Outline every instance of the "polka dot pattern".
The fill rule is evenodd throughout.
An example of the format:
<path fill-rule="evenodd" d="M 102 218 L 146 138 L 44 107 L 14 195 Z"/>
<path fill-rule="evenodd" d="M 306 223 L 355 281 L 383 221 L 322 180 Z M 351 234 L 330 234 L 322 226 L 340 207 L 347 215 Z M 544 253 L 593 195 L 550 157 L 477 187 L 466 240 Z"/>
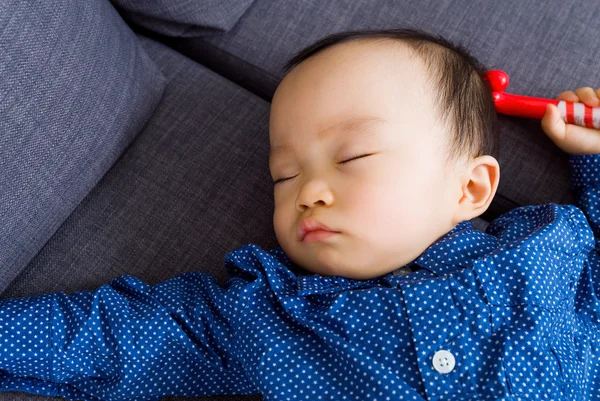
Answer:
<path fill-rule="evenodd" d="M 579 206 L 550 204 L 516 208 L 493 221 L 484 232 L 474 230 L 470 221 L 461 222 L 410 263 L 389 274 L 363 281 L 308 273 L 297 266 L 278 248 L 268 251 L 250 243 L 224 256 L 230 279 L 220 287 L 213 276 L 199 272 L 188 272 L 153 286 L 127 274 L 96 290 L 0 300 L 0 390 L 64 397 L 70 400 L 157 400 L 166 395 L 262 394 L 265 400 L 521 400 L 600 400 L 600 304 L 596 296 L 600 279 L 600 261 L 595 241 L 600 236 L 600 155 L 573 155 L 570 159 L 573 187 Z"/>

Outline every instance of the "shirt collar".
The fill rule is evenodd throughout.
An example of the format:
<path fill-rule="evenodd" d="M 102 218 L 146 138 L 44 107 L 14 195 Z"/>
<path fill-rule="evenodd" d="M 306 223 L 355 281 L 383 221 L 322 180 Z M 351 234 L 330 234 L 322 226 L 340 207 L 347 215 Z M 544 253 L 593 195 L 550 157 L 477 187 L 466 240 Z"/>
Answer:
<path fill-rule="evenodd" d="M 404 266 L 410 266 L 417 265 L 437 276 L 444 276 L 469 265 L 469 261 L 487 254 L 498 246 L 496 238 L 483 232 L 473 229 L 472 222 L 468 220 L 459 223 L 451 230 L 439 238 L 414 260 Z M 319 274 L 313 274 L 305 275 L 297 274 L 297 283 L 298 295 L 318 294 L 336 292 L 349 289 L 368 288 L 377 286 L 381 283 L 390 283 L 389 277 L 394 273 L 389 273 L 385 275 L 365 280 L 356 280 L 339 276 L 323 276 Z"/>
<path fill-rule="evenodd" d="M 459 223 L 451 230 L 437 240 L 431 245 L 418 257 L 408 265 L 416 264 L 431 271 L 438 276 L 443 276 L 457 270 L 469 266 L 472 260 L 487 255 L 499 245 L 496 237 L 481 231 L 474 229 L 470 220 L 466 220 Z"/>

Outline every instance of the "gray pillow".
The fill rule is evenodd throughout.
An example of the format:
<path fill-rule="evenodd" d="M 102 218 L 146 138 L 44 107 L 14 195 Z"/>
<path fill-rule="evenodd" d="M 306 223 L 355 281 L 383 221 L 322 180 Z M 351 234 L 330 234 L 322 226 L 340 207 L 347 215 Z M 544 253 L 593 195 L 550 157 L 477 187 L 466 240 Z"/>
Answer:
<path fill-rule="evenodd" d="M 231 29 L 255 0 L 148 0 L 144 1 L 132 0 L 110 0 L 127 21 L 163 35 L 178 37 L 192 37 L 203 36 L 227 31 Z"/>
<path fill-rule="evenodd" d="M 162 73 L 141 47 L 137 38 L 108 1 L 55 0 L 49 1 L 3 0 L 0 4 L 0 290 L 4 289 L 38 252 L 81 201 L 111 167 L 143 127 L 160 101 L 166 82 Z"/>

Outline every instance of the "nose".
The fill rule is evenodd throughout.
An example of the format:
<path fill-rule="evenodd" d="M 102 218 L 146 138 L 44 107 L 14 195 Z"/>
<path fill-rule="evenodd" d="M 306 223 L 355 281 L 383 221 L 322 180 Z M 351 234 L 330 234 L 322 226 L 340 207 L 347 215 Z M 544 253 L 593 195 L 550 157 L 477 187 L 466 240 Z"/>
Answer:
<path fill-rule="evenodd" d="M 329 186 L 323 180 L 311 180 L 303 185 L 299 193 L 296 203 L 296 207 L 298 211 L 303 212 L 308 208 L 312 208 L 317 205 L 328 206 L 332 205 L 334 201 L 334 196 Z"/>

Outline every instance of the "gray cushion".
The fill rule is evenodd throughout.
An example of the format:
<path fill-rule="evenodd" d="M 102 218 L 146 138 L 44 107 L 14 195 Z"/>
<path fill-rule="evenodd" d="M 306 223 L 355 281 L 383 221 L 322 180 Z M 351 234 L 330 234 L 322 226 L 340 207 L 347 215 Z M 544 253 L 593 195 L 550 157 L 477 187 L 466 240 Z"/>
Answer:
<path fill-rule="evenodd" d="M 134 34 L 107 1 L 57 0 L 53 2 L 9 0 L 0 3 L 0 185 L 0 290 L 4 289 L 41 248 L 112 165 L 142 128 L 160 100 L 165 84 L 164 77 L 141 47 Z"/>
<path fill-rule="evenodd" d="M 164 73 L 168 81 L 162 100 L 144 129 L 112 168 L 74 211 L 22 273 L 2 294 L 2 298 L 62 291 L 94 289 L 123 274 L 132 274 L 150 283 L 157 283 L 187 271 L 205 271 L 225 281 L 224 256 L 235 248 L 252 242 L 269 249 L 277 246 L 272 222 L 273 206 L 273 187 L 268 166 L 269 141 L 268 136 L 269 104 L 213 72 L 161 44 L 140 36 L 139 40 Z"/>
<path fill-rule="evenodd" d="M 600 2 L 593 0 L 550 0 L 542 2 L 526 2 L 519 0 L 492 2 L 441 0 L 418 1 L 370 0 L 336 0 L 319 2 L 307 0 L 279 2 L 259 0 L 231 31 L 225 34 L 208 38 L 165 40 L 180 51 L 270 101 L 276 87 L 283 75 L 281 70 L 287 59 L 304 47 L 331 33 L 359 29 L 383 29 L 403 26 L 420 28 L 433 33 L 437 33 L 466 46 L 490 68 L 503 69 L 509 74 L 511 82 L 507 92 L 531 96 L 555 98 L 560 92 L 584 86 L 598 87 L 600 80 L 600 41 L 594 39 L 600 36 Z M 487 213 L 483 215 L 488 221 L 517 206 L 550 202 L 573 203 L 574 199 L 570 193 L 567 156 L 547 138 L 541 130 L 539 121 L 501 116 L 499 127 L 501 138 L 500 156 L 501 176 L 498 192 Z"/>
<path fill-rule="evenodd" d="M 145 1 L 127 0 L 110 0 L 119 9 L 127 21 L 154 32 L 170 36 L 193 37 L 208 35 L 230 30 L 255 0 L 201 0 L 197 1 L 181 0 L 149 0 Z"/>

